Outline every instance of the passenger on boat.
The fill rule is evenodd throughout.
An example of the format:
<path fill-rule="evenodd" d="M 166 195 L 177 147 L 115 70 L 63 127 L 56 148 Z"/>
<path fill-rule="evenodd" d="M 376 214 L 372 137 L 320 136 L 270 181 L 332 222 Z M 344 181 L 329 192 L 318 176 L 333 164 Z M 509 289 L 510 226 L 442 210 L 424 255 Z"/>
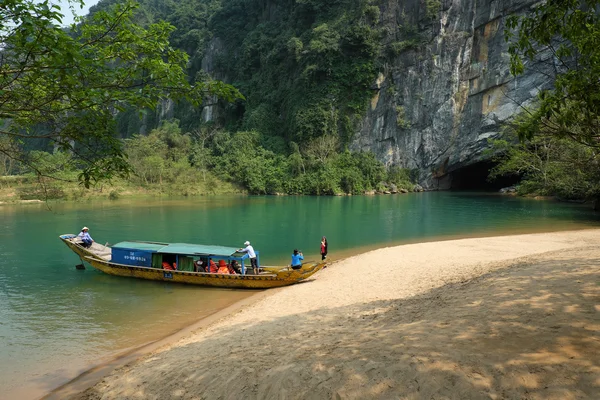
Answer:
<path fill-rule="evenodd" d="M 292 269 L 297 270 L 301 268 L 302 266 L 302 260 L 304 260 L 303 254 L 296 249 L 294 249 L 292 256 L 291 267 Z"/>
<path fill-rule="evenodd" d="M 89 228 L 84 226 L 81 231 L 77 236 L 79 238 L 83 241 L 82 246 L 89 249 L 94 241 L 89 234 Z"/>
<path fill-rule="evenodd" d="M 236 260 L 231 260 L 231 262 L 229 266 L 229 270 L 230 274 L 240 274 L 241 272 L 238 264 Z"/>
<path fill-rule="evenodd" d="M 177 268 L 177 267 L 176 263 L 172 263 L 174 264 L 172 265 L 167 262 L 164 262 L 162 263 L 163 269 L 168 270 L 176 270 Z"/>
<path fill-rule="evenodd" d="M 255 276 L 259 274 L 259 267 L 257 263 L 257 260 L 255 252 L 249 241 L 247 241 L 243 244 L 247 247 L 238 249 L 238 252 L 243 252 L 248 253 Z"/>
<path fill-rule="evenodd" d="M 218 268 L 215 262 L 211 259 L 210 258 L 209 265 L 206 272 L 212 273 L 216 273 L 218 272 Z"/>
<path fill-rule="evenodd" d="M 195 270 L 197 272 L 205 272 L 205 269 L 203 265 L 205 263 L 200 259 L 194 262 Z"/>
<path fill-rule="evenodd" d="M 219 267 L 217 273 L 222 274 L 230 274 L 226 261 L 221 259 L 220 261 L 219 259 Z"/>

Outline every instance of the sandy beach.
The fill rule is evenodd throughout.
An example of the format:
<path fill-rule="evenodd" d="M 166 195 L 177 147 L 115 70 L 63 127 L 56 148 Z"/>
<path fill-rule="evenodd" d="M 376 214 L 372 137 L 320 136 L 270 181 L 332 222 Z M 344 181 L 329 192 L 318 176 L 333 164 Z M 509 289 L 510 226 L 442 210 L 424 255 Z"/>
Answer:
<path fill-rule="evenodd" d="M 600 230 L 576 231 L 444 241 L 384 248 L 335 262 L 307 282 L 267 292 L 253 298 L 252 304 L 237 309 L 113 371 L 94 386 L 73 397 L 79 399 L 415 399 L 596 399 L 600 397 Z"/>

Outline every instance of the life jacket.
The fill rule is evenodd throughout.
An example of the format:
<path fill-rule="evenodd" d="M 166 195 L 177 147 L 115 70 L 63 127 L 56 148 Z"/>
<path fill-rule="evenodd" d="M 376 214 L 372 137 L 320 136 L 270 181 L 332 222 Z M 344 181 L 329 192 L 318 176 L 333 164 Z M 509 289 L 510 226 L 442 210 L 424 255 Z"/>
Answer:
<path fill-rule="evenodd" d="M 162 263 L 163 269 L 168 270 L 175 270 L 176 268 L 176 264 L 174 264 L 175 266 L 175 268 L 172 266 L 167 262 L 164 262 Z"/>
<path fill-rule="evenodd" d="M 221 266 L 223 267 L 219 267 L 217 273 L 222 274 L 229 274 L 229 270 L 227 266 Z"/>
<path fill-rule="evenodd" d="M 222 274 L 229 274 L 229 270 L 225 261 L 226 260 L 219 260 L 219 267 L 217 273 Z"/>
<path fill-rule="evenodd" d="M 209 267 L 208 265 L 207 272 L 212 273 L 217 273 L 218 271 L 218 269 L 216 263 L 212 260 L 210 260 Z"/>

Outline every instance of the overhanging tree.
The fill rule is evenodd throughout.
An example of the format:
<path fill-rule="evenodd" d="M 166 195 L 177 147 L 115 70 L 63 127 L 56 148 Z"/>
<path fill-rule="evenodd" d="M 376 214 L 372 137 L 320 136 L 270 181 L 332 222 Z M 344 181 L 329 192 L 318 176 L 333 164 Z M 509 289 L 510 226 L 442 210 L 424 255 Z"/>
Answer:
<path fill-rule="evenodd" d="M 0 137 L 8 140 L 0 140 L 0 153 L 39 173 L 35 159 L 25 149 L 30 141 L 47 141 L 56 149 L 72 153 L 72 161 L 81 171 L 80 180 L 86 187 L 98 180 L 129 173 L 129 166 L 115 128 L 115 114 L 126 109 L 154 109 L 163 100 L 186 101 L 199 106 L 206 97 L 215 95 L 228 101 L 242 97 L 236 89 L 219 81 L 199 81 L 190 83 L 185 71 L 188 55 L 171 47 L 168 38 L 174 27 L 164 21 L 141 27 L 131 20 L 137 4 L 130 0 L 116 5 L 108 12 L 100 11 L 88 18 L 81 19 L 67 29 L 61 27 L 63 15 L 58 7 L 46 1 L 22 0 L 0 0 Z M 83 0 L 72 0 L 71 5 L 83 5 Z"/>
<path fill-rule="evenodd" d="M 549 0 L 539 3 L 532 12 L 523 16 L 512 16 L 507 22 L 506 39 L 510 42 L 511 72 L 515 75 L 521 74 L 527 69 L 546 65 L 545 71 L 552 71 L 554 80 L 553 89 L 540 92 L 538 101 L 532 109 L 527 110 L 528 116 L 520 121 L 517 131 L 521 139 L 530 139 L 538 132 L 569 138 L 579 143 L 596 148 L 600 148 L 600 27 L 599 0 Z"/>

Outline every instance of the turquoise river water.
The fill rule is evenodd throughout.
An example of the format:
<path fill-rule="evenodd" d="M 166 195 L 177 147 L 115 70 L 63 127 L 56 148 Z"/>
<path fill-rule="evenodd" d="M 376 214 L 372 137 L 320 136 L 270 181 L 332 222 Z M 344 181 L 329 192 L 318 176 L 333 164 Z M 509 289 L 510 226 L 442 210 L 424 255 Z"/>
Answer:
<path fill-rule="evenodd" d="M 80 261 L 57 237 L 62 233 L 76 233 L 86 224 L 92 236 L 96 241 L 114 243 L 124 240 L 147 240 L 240 246 L 248 239 L 260 252 L 262 265 L 286 265 L 294 248 L 303 250 L 307 260 L 317 260 L 321 235 L 327 235 L 332 260 L 375 248 L 396 244 L 461 237 L 574 229 L 600 226 L 600 218 L 589 207 L 486 194 L 451 192 L 430 192 L 404 195 L 336 197 L 211 197 L 188 199 L 111 201 L 52 205 L 50 210 L 44 205 L 0 206 L 0 399 L 38 398 L 86 369 L 123 351 L 163 337 L 254 293 L 249 291 L 215 289 L 146 281 L 108 276 L 89 267 L 84 272 L 73 268 Z"/>

